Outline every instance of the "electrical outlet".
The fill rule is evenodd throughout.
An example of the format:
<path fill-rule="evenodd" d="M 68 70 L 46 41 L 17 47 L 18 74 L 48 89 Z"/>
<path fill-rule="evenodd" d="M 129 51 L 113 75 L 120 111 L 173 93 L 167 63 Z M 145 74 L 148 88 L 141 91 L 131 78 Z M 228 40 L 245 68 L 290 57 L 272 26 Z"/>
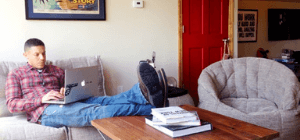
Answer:
<path fill-rule="evenodd" d="M 133 0 L 133 7 L 139 8 L 143 8 L 144 2 L 141 0 Z"/>

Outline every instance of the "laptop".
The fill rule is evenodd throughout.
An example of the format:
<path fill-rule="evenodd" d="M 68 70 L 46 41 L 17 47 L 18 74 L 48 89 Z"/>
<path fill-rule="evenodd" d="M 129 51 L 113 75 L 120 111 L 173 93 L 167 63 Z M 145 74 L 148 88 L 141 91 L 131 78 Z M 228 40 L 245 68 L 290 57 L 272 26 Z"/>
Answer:
<path fill-rule="evenodd" d="M 98 78 L 98 66 L 90 66 L 92 67 L 87 67 L 71 69 L 66 69 L 65 72 L 65 96 L 63 99 L 46 101 L 43 103 L 58 104 L 66 104 L 78 101 L 84 99 L 94 96 L 97 96 L 99 91 L 98 88 L 99 79 Z"/>

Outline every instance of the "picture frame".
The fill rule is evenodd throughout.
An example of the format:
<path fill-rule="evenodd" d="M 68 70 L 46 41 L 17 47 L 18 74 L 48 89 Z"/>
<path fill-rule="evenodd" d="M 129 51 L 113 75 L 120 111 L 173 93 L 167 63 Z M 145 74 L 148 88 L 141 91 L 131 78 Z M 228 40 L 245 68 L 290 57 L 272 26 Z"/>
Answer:
<path fill-rule="evenodd" d="M 105 0 L 25 0 L 26 20 L 106 20 L 105 5 Z"/>
<path fill-rule="evenodd" d="M 239 43 L 246 42 L 257 42 L 257 26 L 258 10 L 246 9 L 239 9 L 238 12 L 238 41 Z"/>

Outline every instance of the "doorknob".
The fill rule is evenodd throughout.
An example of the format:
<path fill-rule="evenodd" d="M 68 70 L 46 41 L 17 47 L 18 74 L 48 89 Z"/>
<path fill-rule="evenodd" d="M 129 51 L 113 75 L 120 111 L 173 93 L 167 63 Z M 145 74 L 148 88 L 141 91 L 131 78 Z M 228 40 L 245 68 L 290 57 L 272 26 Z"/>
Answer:
<path fill-rule="evenodd" d="M 229 38 L 225 38 L 221 40 L 225 43 L 226 41 L 226 43 L 229 42 L 230 39 Z"/>

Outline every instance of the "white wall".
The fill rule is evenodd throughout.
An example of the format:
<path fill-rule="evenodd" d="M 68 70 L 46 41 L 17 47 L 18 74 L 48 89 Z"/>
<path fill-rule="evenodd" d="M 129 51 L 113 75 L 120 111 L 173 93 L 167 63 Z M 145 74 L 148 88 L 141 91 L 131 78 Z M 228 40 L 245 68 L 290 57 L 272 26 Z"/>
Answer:
<path fill-rule="evenodd" d="M 132 0 L 106 0 L 106 21 L 66 21 L 44 20 L 25 20 L 25 2 L 17 0 L 1 0 L 0 17 L 1 21 L 0 28 L 1 34 L 0 61 L 27 61 L 22 55 L 24 42 L 28 39 L 34 37 L 43 40 L 46 45 L 47 59 L 50 60 L 62 59 L 81 56 L 101 55 L 105 70 L 106 91 L 110 95 L 117 94 L 117 86 L 124 86 L 124 90 L 130 89 L 134 84 L 138 82 L 136 71 L 139 60 L 151 58 L 152 51 L 156 51 L 156 63 L 158 68 L 164 68 L 168 76 L 172 76 L 178 79 L 178 13 L 178 0 L 144 0 L 144 8 L 138 9 L 132 7 Z"/>

